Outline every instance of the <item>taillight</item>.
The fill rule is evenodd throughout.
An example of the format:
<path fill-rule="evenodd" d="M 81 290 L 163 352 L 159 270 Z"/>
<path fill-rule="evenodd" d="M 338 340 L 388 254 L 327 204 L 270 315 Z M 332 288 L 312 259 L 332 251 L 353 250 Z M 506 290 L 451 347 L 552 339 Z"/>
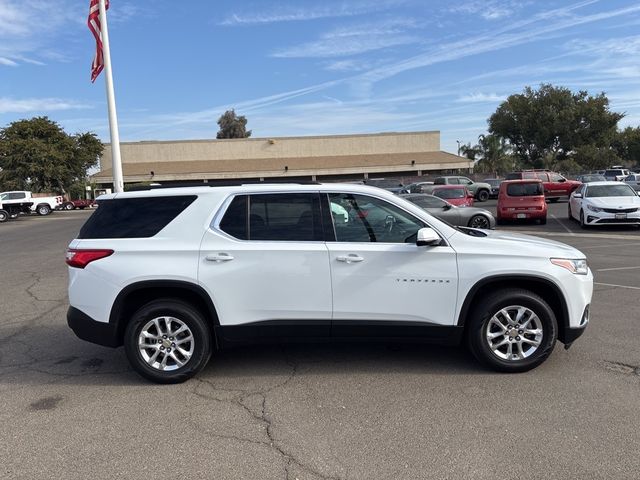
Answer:
<path fill-rule="evenodd" d="M 77 268 L 85 268 L 89 263 L 112 255 L 114 251 L 110 249 L 68 249 L 66 255 L 66 262 L 69 266 Z"/>

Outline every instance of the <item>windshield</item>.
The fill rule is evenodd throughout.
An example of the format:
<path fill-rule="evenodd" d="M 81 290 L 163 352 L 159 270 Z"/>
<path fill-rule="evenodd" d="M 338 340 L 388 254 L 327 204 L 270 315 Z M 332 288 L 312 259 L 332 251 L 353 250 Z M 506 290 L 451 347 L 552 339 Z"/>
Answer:
<path fill-rule="evenodd" d="M 448 199 L 453 199 L 464 198 L 466 197 L 464 189 L 460 188 L 456 188 L 452 189 L 440 189 L 435 191 L 433 194 L 441 198 Z"/>
<path fill-rule="evenodd" d="M 4 194 L 0 194 L 0 200 L 3 200 L 8 199 L 8 193 L 2 193 Z"/>
<path fill-rule="evenodd" d="M 591 198 L 596 197 L 632 197 L 636 196 L 635 191 L 629 186 L 625 184 L 614 184 L 610 185 L 601 185 L 591 186 L 587 189 L 585 197 Z"/>

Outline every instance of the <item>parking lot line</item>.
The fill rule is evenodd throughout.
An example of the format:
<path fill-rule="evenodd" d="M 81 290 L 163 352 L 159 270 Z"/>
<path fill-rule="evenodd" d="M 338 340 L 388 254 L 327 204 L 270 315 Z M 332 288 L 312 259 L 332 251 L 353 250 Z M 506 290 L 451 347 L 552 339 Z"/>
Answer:
<path fill-rule="evenodd" d="M 633 243 L 615 244 L 598 245 L 590 246 L 582 246 L 581 249 L 586 249 L 605 248 L 616 248 L 630 246 L 637 246 L 640 244 L 637 242 Z"/>
<path fill-rule="evenodd" d="M 606 283 L 594 282 L 594 285 L 607 286 L 622 288 L 631 289 L 640 290 L 640 287 L 638 287 L 623 285 L 612 284 Z"/>
<path fill-rule="evenodd" d="M 640 266 L 635 266 L 631 267 L 621 267 L 609 268 L 599 269 L 596 271 L 600 272 L 609 271 L 623 270 L 640 269 Z"/>
<path fill-rule="evenodd" d="M 584 238 L 618 239 L 631 240 L 637 240 L 640 245 L 640 236 L 637 235 L 611 234 L 586 233 L 580 232 L 579 237 Z M 578 237 L 578 235 L 558 232 L 547 232 L 532 230 L 507 230 L 511 233 L 520 233 L 537 236 L 547 236 L 554 237 L 552 236 L 567 237 Z"/>
<path fill-rule="evenodd" d="M 575 236 L 576 234 L 570 229 L 554 215 L 552 213 L 551 217 L 565 229 L 571 236 Z"/>

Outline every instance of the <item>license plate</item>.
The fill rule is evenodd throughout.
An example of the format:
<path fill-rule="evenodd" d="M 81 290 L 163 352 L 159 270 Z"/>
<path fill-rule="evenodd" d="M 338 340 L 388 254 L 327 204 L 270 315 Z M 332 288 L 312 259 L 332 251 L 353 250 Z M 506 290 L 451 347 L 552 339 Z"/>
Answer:
<path fill-rule="evenodd" d="M 520 213 L 516 215 L 516 218 L 522 219 L 523 218 L 527 218 L 527 214 L 523 213 Z"/>
<path fill-rule="evenodd" d="M 618 213 L 616 214 L 615 215 L 615 219 L 619 220 L 628 218 L 626 213 Z"/>

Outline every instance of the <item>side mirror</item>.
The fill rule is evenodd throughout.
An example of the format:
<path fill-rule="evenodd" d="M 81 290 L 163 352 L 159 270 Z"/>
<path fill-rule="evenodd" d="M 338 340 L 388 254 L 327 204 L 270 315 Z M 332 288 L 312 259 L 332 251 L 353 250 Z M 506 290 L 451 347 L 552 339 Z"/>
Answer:
<path fill-rule="evenodd" d="M 417 235 L 416 246 L 435 246 L 440 244 L 441 240 L 439 236 L 433 229 L 429 227 L 425 227 L 418 230 Z"/>
<path fill-rule="evenodd" d="M 451 204 L 447 204 L 443 206 L 442 209 L 446 211 L 450 210 L 452 207 L 452 205 Z"/>
<path fill-rule="evenodd" d="M 568 181 L 564 178 L 562 178 L 557 181 L 561 183 Z"/>
<path fill-rule="evenodd" d="M 582 194 L 580 193 L 574 193 L 573 196 L 575 198 L 582 198 Z"/>

